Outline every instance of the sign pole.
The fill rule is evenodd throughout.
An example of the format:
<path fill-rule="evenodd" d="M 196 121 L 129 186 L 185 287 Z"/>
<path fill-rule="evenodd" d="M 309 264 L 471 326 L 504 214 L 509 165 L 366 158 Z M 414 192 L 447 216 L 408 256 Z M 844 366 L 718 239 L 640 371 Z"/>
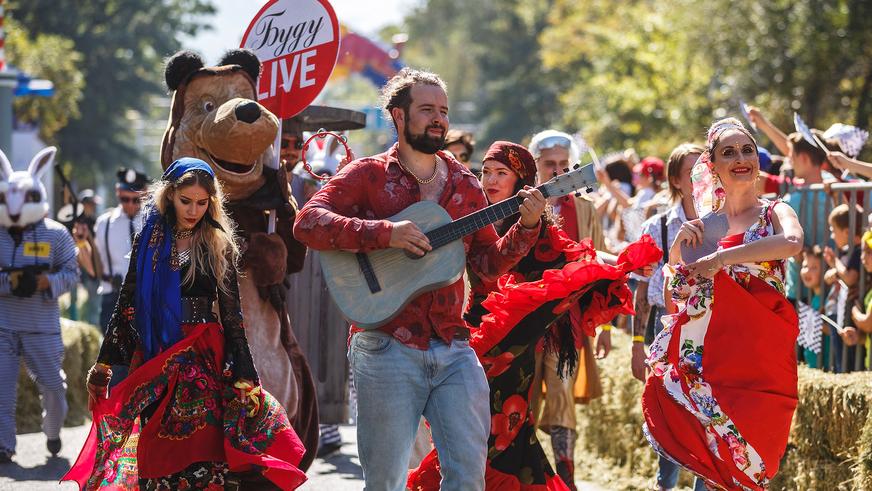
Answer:
<path fill-rule="evenodd" d="M 280 121 L 274 145 L 276 156 L 275 160 L 272 163 L 275 169 L 279 172 L 286 172 L 281 166 L 281 145 L 282 125 Z M 274 233 L 276 228 L 276 218 L 277 213 L 275 209 L 269 211 L 267 232 L 270 234 Z"/>

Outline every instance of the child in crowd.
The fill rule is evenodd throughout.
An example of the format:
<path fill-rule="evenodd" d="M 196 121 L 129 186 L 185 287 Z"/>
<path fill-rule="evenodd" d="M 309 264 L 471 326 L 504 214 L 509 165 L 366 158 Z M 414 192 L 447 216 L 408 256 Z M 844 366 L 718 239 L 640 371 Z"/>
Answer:
<path fill-rule="evenodd" d="M 863 310 L 855 305 L 852 309 L 852 318 L 856 327 L 863 333 L 862 336 L 866 338 L 864 343 L 866 352 L 865 368 L 869 370 L 870 364 L 869 356 L 872 351 L 872 336 L 867 335 L 872 332 L 872 287 L 866 293 L 863 303 Z M 866 231 L 862 237 L 861 258 L 862 265 L 867 273 L 872 273 L 872 231 Z"/>
<path fill-rule="evenodd" d="M 823 249 L 818 245 L 804 248 L 800 274 L 803 285 L 808 288 L 809 296 L 800 300 L 804 302 L 810 298 L 809 306 L 815 311 L 819 311 L 822 297 L 821 269 L 821 265 L 823 257 Z M 823 364 L 826 364 L 829 357 L 829 325 L 823 322 L 822 331 L 821 347 Z M 818 354 L 806 347 L 803 347 L 803 359 L 807 366 L 811 368 L 821 368 L 819 361 Z"/>
<path fill-rule="evenodd" d="M 649 156 L 644 158 L 641 162 L 635 165 L 633 169 L 633 181 L 637 188 L 637 192 L 632 203 L 632 208 L 644 208 L 655 196 L 661 189 L 664 178 L 664 163 L 660 158 Z"/>
<path fill-rule="evenodd" d="M 854 231 L 850 230 L 850 209 L 848 205 L 842 204 L 833 209 L 827 219 L 831 233 L 830 237 L 835 243 L 838 253 L 828 246 L 824 250 L 824 260 L 830 269 L 826 272 L 824 278 L 826 283 L 832 286 L 828 302 L 828 314 L 833 320 L 839 316 L 838 296 L 846 294 L 841 289 L 848 288 L 847 301 L 843 306 L 846 310 L 843 319 L 848 322 L 850 311 L 850 301 L 857 296 L 856 292 L 860 271 L 860 246 L 863 229 L 862 219 L 863 215 L 862 209 L 856 206 L 856 215 Z M 832 344 L 834 355 L 834 372 L 848 372 L 854 365 L 854 350 L 848 350 L 847 356 L 841 355 L 845 344 L 852 346 L 858 342 L 858 334 L 856 329 L 848 329 L 843 326 L 838 330 L 839 337 L 832 337 Z"/>

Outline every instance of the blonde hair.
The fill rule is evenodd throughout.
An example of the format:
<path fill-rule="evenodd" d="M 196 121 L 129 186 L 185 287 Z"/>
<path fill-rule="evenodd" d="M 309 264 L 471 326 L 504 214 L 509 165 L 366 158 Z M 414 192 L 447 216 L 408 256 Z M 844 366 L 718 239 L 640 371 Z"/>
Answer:
<path fill-rule="evenodd" d="M 175 212 L 172 202 L 173 193 L 181 189 L 195 185 L 201 186 L 209 194 L 209 204 L 205 215 L 195 227 L 191 238 L 190 255 L 190 266 L 182 279 L 182 285 L 192 285 L 197 271 L 201 269 L 214 275 L 219 289 L 226 293 L 228 274 L 235 267 L 239 252 L 235 235 L 235 225 L 226 214 L 224 207 L 224 197 L 220 183 L 203 171 L 189 171 L 173 182 L 161 180 L 149 188 L 147 206 L 154 206 L 161 215 L 172 221 L 171 226 L 175 225 Z M 203 221 L 208 221 L 207 214 L 213 223 L 218 223 L 219 228 Z"/>
<path fill-rule="evenodd" d="M 702 154 L 705 150 L 701 145 L 690 143 L 682 143 L 674 149 L 669 157 L 665 174 L 666 179 L 669 189 L 670 197 L 672 201 L 677 201 L 683 196 L 679 187 L 672 180 L 680 180 L 680 176 L 682 168 L 682 163 L 687 156 L 696 154 L 698 156 Z"/>

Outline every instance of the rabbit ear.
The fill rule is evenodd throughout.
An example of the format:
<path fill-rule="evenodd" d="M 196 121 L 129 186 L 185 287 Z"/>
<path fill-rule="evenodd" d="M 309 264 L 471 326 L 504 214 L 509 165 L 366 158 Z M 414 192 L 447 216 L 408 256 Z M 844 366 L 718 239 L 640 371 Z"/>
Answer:
<path fill-rule="evenodd" d="M 36 180 L 40 180 L 46 171 L 50 169 L 57 151 L 57 147 L 51 146 L 42 150 L 35 155 L 29 164 L 28 171 Z"/>
<path fill-rule="evenodd" d="M 9 176 L 13 173 L 13 169 L 9 161 L 4 152 L 0 149 L 0 179 L 4 180 L 9 178 Z"/>

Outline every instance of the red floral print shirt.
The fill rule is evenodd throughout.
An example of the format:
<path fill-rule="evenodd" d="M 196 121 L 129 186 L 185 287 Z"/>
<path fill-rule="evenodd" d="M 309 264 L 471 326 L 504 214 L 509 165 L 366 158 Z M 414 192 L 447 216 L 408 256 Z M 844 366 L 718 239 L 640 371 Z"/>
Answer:
<path fill-rule="evenodd" d="M 399 166 L 396 144 L 385 153 L 355 161 L 347 165 L 307 202 L 297 215 L 294 232 L 296 238 L 315 250 L 342 250 L 354 252 L 365 252 L 388 247 L 393 224 L 385 219 L 398 213 L 422 198 L 417 180 Z M 453 284 L 418 296 L 395 318 L 380 328 L 408 346 L 426 350 L 433 333 L 448 343 L 452 340 L 455 328 L 466 326 L 461 316 L 464 287 L 462 279 Z M 491 225 L 463 238 L 469 268 L 483 279 L 491 281 L 510 270 L 535 244 L 540 226 L 528 230 L 517 222 L 501 239 Z M 454 220 L 486 207 L 487 200 L 475 176 L 448 154 L 439 151 L 438 156 L 448 165 L 448 177 L 438 201 Z M 352 326 L 351 335 L 360 330 Z"/>

